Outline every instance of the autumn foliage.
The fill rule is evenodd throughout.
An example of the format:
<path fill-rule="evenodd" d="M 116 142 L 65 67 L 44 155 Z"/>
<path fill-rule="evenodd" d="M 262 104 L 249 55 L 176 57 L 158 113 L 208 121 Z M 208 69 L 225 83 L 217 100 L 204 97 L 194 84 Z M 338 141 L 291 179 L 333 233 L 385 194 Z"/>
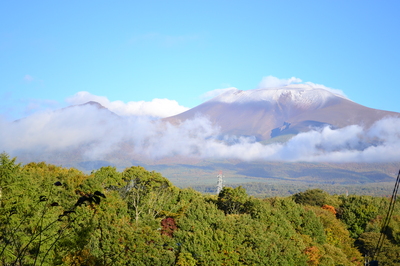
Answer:
<path fill-rule="evenodd" d="M 330 212 L 335 215 L 336 215 L 337 212 L 336 211 L 335 207 L 325 204 L 322 206 L 322 209 L 328 210 Z"/>
<path fill-rule="evenodd" d="M 69 169 L 41 163 L 18 164 L 6 154 L 0 155 L 0 265 L 205 265 L 361 265 L 364 255 L 372 250 L 372 244 L 379 231 L 387 199 L 362 196 L 332 196 L 321 190 L 306 191 L 292 197 L 259 199 L 249 196 L 243 187 L 226 187 L 217 195 L 204 195 L 189 188 L 179 189 L 158 173 L 149 171 L 139 166 L 132 166 L 120 172 L 114 167 L 103 167 L 87 175 L 75 169 Z M 386 259 L 385 265 L 396 265 L 400 248 L 400 212 L 398 208 L 394 212 L 394 218 L 388 229 L 383 254 Z"/>

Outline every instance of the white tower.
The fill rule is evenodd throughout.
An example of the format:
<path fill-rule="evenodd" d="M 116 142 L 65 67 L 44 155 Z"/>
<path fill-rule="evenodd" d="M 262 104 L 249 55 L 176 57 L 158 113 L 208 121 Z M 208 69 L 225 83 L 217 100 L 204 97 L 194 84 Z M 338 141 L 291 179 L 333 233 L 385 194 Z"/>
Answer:
<path fill-rule="evenodd" d="M 224 176 L 222 175 L 222 171 L 220 171 L 217 177 L 218 177 L 217 188 L 217 196 L 220 193 L 223 187 L 223 178 Z"/>

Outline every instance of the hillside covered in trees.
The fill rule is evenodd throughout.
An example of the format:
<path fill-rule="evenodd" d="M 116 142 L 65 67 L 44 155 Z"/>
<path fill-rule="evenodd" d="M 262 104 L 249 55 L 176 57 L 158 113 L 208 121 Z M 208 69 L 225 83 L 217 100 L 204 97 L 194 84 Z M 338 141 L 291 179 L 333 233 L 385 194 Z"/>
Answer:
<path fill-rule="evenodd" d="M 363 265 L 365 259 L 372 259 L 390 199 L 382 197 L 348 195 L 331 195 L 319 189 L 308 190 L 289 197 L 256 198 L 248 195 L 243 187 L 226 187 L 217 195 L 206 195 L 189 188 L 181 189 L 156 172 L 150 172 L 139 166 L 132 166 L 120 172 L 113 167 L 103 167 L 89 174 L 84 173 L 73 168 L 68 169 L 44 163 L 17 164 L 15 159 L 4 153 L 0 155 L 0 265 Z M 400 208 L 395 206 L 392 218 L 386 231 L 383 245 L 378 257 L 380 265 L 400 265 Z"/>

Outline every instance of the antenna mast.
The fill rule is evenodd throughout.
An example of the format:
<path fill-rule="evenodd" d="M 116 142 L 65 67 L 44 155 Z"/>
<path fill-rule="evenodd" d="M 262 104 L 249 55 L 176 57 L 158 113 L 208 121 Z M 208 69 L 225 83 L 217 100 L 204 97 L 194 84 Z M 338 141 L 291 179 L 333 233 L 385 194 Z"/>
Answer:
<path fill-rule="evenodd" d="M 223 187 L 223 178 L 224 176 L 222 175 L 222 171 L 219 171 L 217 184 L 217 196 L 220 193 Z"/>

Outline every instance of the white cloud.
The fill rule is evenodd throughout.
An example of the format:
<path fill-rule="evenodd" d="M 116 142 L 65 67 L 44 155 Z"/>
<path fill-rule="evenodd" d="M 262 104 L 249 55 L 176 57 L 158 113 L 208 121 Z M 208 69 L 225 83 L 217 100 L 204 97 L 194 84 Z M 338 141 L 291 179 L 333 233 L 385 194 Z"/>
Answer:
<path fill-rule="evenodd" d="M 107 97 L 94 95 L 86 91 L 81 91 L 66 99 L 66 102 L 72 105 L 76 105 L 83 104 L 90 101 L 94 101 L 99 103 L 102 105 L 108 107 L 106 106 L 110 104 L 110 102 Z"/>
<path fill-rule="evenodd" d="M 304 82 L 300 79 L 295 77 L 292 77 L 288 79 L 280 79 L 276 77 L 269 75 L 271 76 L 263 77 L 262 80 L 258 86 L 259 89 L 274 88 L 286 86 L 293 84 L 296 84 L 303 83 L 312 87 L 312 88 L 319 89 L 323 89 L 328 91 L 334 94 L 347 98 L 347 96 L 340 90 L 327 87 L 321 84 L 316 84 L 312 82 Z"/>
<path fill-rule="evenodd" d="M 27 74 L 27 75 L 24 76 L 23 80 L 26 82 L 32 82 L 34 79 L 32 76 Z"/>
<path fill-rule="evenodd" d="M 343 97 L 347 98 L 347 97 L 342 90 L 335 89 L 327 87 L 321 84 L 317 84 L 310 82 L 305 82 L 305 84 L 309 85 L 314 88 L 324 89 L 331 92 L 331 93 L 342 96 Z"/>
<path fill-rule="evenodd" d="M 117 118 L 105 109 L 100 109 L 93 105 L 72 106 L 59 111 L 49 111 L 35 114 L 17 122 L 0 121 L 0 126 L 7 129 L 0 132 L 0 150 L 7 152 L 11 155 L 26 158 L 37 161 L 45 160 L 51 163 L 55 160 L 63 161 L 61 154 L 72 152 L 82 160 L 104 160 L 118 156 L 157 159 L 167 157 L 178 156 L 204 158 L 231 158 L 249 161 L 254 160 L 262 160 L 326 162 L 385 162 L 396 161 L 400 156 L 400 118 L 388 118 L 377 122 L 368 129 L 355 125 L 335 130 L 328 127 L 299 134 L 284 144 L 263 145 L 255 141 L 254 137 L 221 136 L 219 127 L 212 124 L 207 118 L 200 116 L 184 122 L 179 126 L 169 124 L 143 116 L 130 116 Z"/>
<path fill-rule="evenodd" d="M 292 84 L 302 83 L 301 82 L 303 81 L 301 79 L 294 77 L 292 77 L 288 79 L 280 79 L 276 77 L 269 75 L 271 76 L 263 77 L 262 79 L 258 86 L 258 88 L 262 89 L 267 88 L 273 88 L 285 86 Z"/>
<path fill-rule="evenodd" d="M 224 93 L 230 91 L 234 90 L 238 90 L 237 88 L 233 87 L 228 87 L 230 88 L 217 89 L 209 91 L 201 95 L 200 98 L 204 101 L 206 101 Z"/>
<path fill-rule="evenodd" d="M 77 105 L 82 104 L 91 101 L 95 101 L 99 103 L 113 112 L 119 115 L 124 116 L 129 116 L 133 115 L 138 116 L 166 117 L 175 115 L 183 112 L 189 109 L 183 106 L 179 105 L 177 101 L 173 100 L 165 99 L 154 99 L 150 102 L 142 101 L 138 101 L 136 102 L 132 101 L 125 103 L 121 101 L 111 101 L 107 98 L 103 96 L 99 96 L 91 94 L 85 91 L 81 91 L 70 97 L 66 100 L 68 104 Z"/>
<path fill-rule="evenodd" d="M 334 130 L 328 127 L 318 131 L 311 131 L 297 135 L 284 145 L 282 145 L 276 155 L 283 160 L 300 161 L 317 161 L 340 162 L 388 162 L 395 161 L 400 155 L 400 126 L 400 118 L 386 118 L 376 122 L 373 126 L 368 129 L 355 125 L 345 127 L 340 129 Z"/>
<path fill-rule="evenodd" d="M 334 130 L 328 127 L 299 134 L 283 144 L 263 145 L 255 141 L 254 137 L 246 137 L 221 135 L 219 127 L 206 118 L 201 116 L 185 121 L 178 126 L 167 123 L 153 117 L 166 117 L 186 111 L 186 107 L 180 106 L 177 102 L 166 99 L 155 99 L 149 102 L 142 101 L 134 102 L 111 101 L 107 98 L 81 91 L 66 100 L 74 106 L 57 111 L 48 111 L 34 114 L 17 122 L 7 122 L 0 119 L 0 127 L 8 130 L 0 130 L 0 150 L 8 152 L 13 156 L 21 156 L 37 161 L 45 160 L 50 162 L 58 158 L 62 159 L 59 154 L 73 152 L 84 159 L 101 160 L 117 156 L 149 158 L 154 159 L 175 156 L 206 158 L 231 158 L 243 160 L 255 160 L 353 162 L 387 162 L 397 160 L 400 156 L 400 118 L 388 118 L 378 121 L 369 128 L 354 125 Z M 273 84 L 290 84 L 302 81 L 294 78 L 283 80 L 270 76 L 263 79 L 266 86 Z M 237 89 L 232 87 L 208 92 L 203 97 L 211 97 Z M 96 101 L 108 108 L 100 109 L 93 105 L 79 105 L 90 101 Z M 305 83 L 312 87 L 333 90 L 322 85 L 311 83 Z M 107 109 L 117 114 L 119 118 L 112 114 Z"/>

